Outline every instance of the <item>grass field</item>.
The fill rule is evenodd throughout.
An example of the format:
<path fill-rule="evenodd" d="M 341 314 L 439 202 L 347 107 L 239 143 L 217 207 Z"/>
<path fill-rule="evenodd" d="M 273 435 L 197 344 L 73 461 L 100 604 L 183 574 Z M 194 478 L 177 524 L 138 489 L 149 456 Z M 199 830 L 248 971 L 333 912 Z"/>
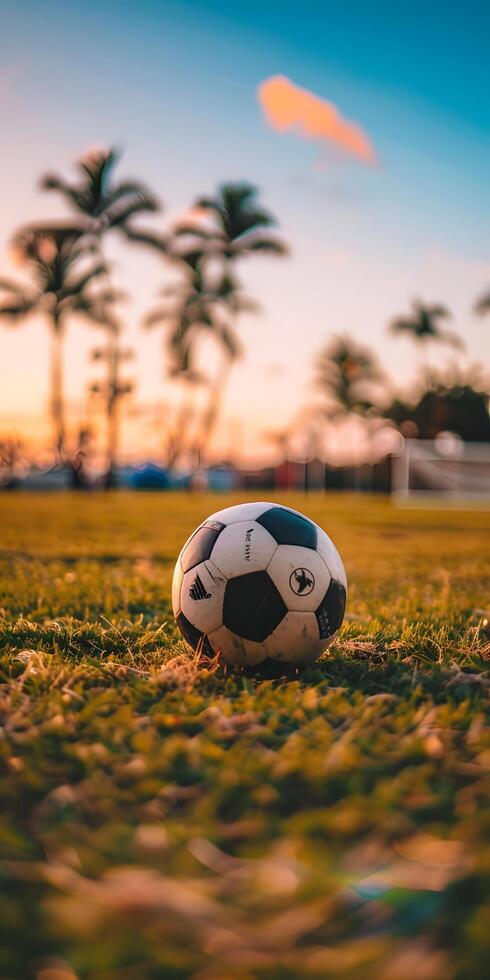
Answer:
<path fill-rule="evenodd" d="M 200 667 L 177 636 L 168 601 L 173 564 L 182 542 L 197 523 L 223 503 L 214 497 L 173 495 L 19 496 L 0 495 L 0 977 L 16 980 L 146 980 L 192 978 L 196 980 L 327 978 L 379 980 L 483 980 L 490 957 L 490 737 L 489 732 L 488 513 L 396 510 L 383 500 L 336 496 L 284 497 L 283 501 L 306 512 L 329 531 L 344 558 L 350 583 L 346 622 L 332 653 L 299 675 L 284 676 L 267 666 L 255 674 Z"/>

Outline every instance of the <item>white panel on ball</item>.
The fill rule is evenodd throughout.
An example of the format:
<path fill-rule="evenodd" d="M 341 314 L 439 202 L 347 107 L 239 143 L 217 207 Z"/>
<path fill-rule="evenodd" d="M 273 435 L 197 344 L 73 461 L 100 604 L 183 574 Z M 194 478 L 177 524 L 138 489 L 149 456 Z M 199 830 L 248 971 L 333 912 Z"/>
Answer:
<path fill-rule="evenodd" d="M 347 590 L 347 580 L 344 567 L 338 551 L 330 538 L 322 528 L 318 527 L 317 532 L 317 549 L 322 558 L 325 562 L 333 578 L 342 584 Z"/>
<path fill-rule="evenodd" d="M 211 515 L 207 520 L 216 520 L 226 525 L 241 521 L 250 521 L 256 519 L 275 505 L 268 502 L 252 502 L 237 505 L 223 509 Z"/>
<path fill-rule="evenodd" d="M 277 588 L 289 610 L 315 612 L 325 595 L 330 583 L 330 573 L 321 557 L 315 550 L 295 545 L 279 545 L 276 550 L 270 563 L 267 568 L 268 573 Z"/>
<path fill-rule="evenodd" d="M 289 612 L 265 642 L 266 653 L 269 658 L 280 661 L 298 664 L 311 663 L 319 658 L 331 641 L 319 638 L 318 625 L 314 613 Z"/>
<path fill-rule="evenodd" d="M 241 666 L 258 664 L 268 655 L 265 646 L 242 638 L 232 632 L 226 626 L 222 626 L 208 635 L 208 639 L 212 646 L 215 653 L 220 655 L 220 659 L 224 662 Z"/>
<path fill-rule="evenodd" d="M 180 606 L 182 611 L 191 624 L 204 633 L 210 633 L 223 623 L 223 604 L 226 580 L 220 569 L 210 560 L 201 563 L 188 571 L 183 578 L 180 596 Z"/>
<path fill-rule="evenodd" d="M 232 524 L 224 528 L 220 534 L 213 548 L 211 555 L 212 560 L 228 578 L 236 577 L 247 573 L 265 570 L 271 559 L 277 547 L 276 541 L 266 529 L 252 520 L 247 520 Z"/>
<path fill-rule="evenodd" d="M 172 607 L 175 617 L 181 610 L 180 601 L 181 586 L 184 575 L 180 561 L 181 560 L 177 560 L 174 570 L 172 582 Z"/>

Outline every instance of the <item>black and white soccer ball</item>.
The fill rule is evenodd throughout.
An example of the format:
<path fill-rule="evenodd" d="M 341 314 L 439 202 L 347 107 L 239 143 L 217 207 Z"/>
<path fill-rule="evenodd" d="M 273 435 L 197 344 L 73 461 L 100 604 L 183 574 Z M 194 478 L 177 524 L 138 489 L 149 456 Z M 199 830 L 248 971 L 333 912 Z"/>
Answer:
<path fill-rule="evenodd" d="M 179 629 L 190 646 L 210 656 L 218 653 L 225 662 L 242 665 L 258 663 L 266 658 L 297 664 L 313 662 L 326 650 L 336 637 L 344 616 L 347 583 L 343 563 L 331 539 L 317 524 L 298 512 L 284 506 L 265 502 L 256 502 L 230 507 L 213 514 L 199 526 L 184 545 L 176 563 L 172 586 L 172 605 Z"/>

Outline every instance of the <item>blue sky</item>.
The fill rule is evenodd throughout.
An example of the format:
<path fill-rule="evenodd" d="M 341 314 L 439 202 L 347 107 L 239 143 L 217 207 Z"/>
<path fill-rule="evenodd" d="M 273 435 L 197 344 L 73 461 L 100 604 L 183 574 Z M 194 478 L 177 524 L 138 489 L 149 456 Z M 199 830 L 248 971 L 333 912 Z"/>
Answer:
<path fill-rule="evenodd" d="M 246 409 L 251 375 L 267 384 L 271 416 L 279 428 L 309 396 L 312 357 L 331 332 L 346 330 L 376 347 L 385 367 L 402 383 L 412 375 L 417 359 L 407 343 L 386 339 L 385 326 L 390 316 L 405 309 L 412 295 L 448 303 L 455 315 L 454 326 L 467 336 L 469 362 L 488 354 L 488 327 L 470 314 L 474 298 L 487 284 L 489 272 L 490 72 L 489 66 L 490 6 L 474 2 L 401 2 L 283 3 L 161 2 L 8 3 L 4 0 L 0 46 L 0 108 L 4 137 L 0 159 L 1 247 L 19 222 L 63 213 L 55 200 L 36 191 L 37 176 L 46 169 L 63 168 L 89 145 L 115 143 L 126 147 L 120 173 L 143 177 L 163 198 L 168 217 L 180 214 L 195 197 L 225 179 L 248 179 L 260 186 L 264 202 L 275 212 L 293 253 L 286 262 L 255 260 L 243 268 L 243 281 L 260 299 L 265 311 L 259 321 L 244 321 L 241 329 L 248 355 L 236 370 L 226 404 L 230 427 L 246 415 L 250 420 L 243 438 L 247 452 L 260 440 L 259 416 Z M 266 125 L 256 98 L 257 85 L 277 73 L 329 101 L 363 128 L 376 148 L 381 163 L 374 169 L 327 152 L 322 171 L 314 166 L 322 150 L 293 133 L 281 134 Z M 167 273 L 145 255 L 124 255 L 114 246 L 124 277 L 131 283 L 133 302 L 128 308 L 128 339 L 138 345 L 141 400 L 163 398 L 158 338 L 141 338 L 136 322 Z M 20 412 L 20 374 L 25 373 L 27 348 L 32 399 L 46 397 L 40 370 L 47 348 L 41 331 L 32 325 L 3 340 L 12 366 L 0 413 Z M 74 326 L 67 344 L 67 371 L 75 411 L 86 379 L 80 368 L 91 342 L 82 329 Z M 0 265 L 8 264 L 3 246 Z"/>

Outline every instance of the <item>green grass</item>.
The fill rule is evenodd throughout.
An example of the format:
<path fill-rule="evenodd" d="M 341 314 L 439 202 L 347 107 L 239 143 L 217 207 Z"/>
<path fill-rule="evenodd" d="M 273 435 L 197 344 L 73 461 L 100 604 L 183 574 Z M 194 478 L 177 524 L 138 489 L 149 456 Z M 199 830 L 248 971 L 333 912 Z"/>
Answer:
<path fill-rule="evenodd" d="M 283 497 L 284 502 L 306 511 L 330 532 L 345 560 L 350 586 L 345 626 L 331 654 L 300 674 L 282 675 L 266 667 L 259 673 L 200 667 L 177 635 L 168 601 L 173 563 L 183 540 L 198 522 L 222 504 L 217 498 L 172 495 L 0 496 L 0 978 L 151 980 L 158 978 L 206 980 L 290 980 L 295 977 L 388 980 L 480 980 L 487 972 L 490 947 L 490 845 L 488 692 L 488 513 L 396 510 L 385 500 L 342 496 Z"/>

